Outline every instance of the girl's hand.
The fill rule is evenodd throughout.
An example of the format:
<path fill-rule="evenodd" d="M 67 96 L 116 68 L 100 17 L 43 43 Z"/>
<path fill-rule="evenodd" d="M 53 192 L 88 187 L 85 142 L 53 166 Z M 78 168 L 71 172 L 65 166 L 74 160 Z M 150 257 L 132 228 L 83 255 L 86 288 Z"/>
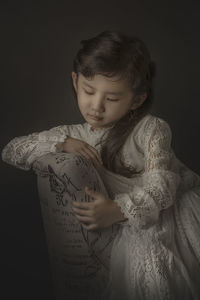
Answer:
<path fill-rule="evenodd" d="M 58 151 L 72 153 L 79 154 L 85 157 L 86 159 L 91 160 L 95 163 L 99 164 L 103 164 L 102 160 L 96 149 L 87 143 L 78 139 L 70 137 L 69 137 L 62 143 L 57 143 L 56 147 Z"/>
<path fill-rule="evenodd" d="M 95 230 L 105 228 L 110 226 L 114 223 L 125 219 L 118 205 L 113 201 L 101 193 L 89 190 L 86 186 L 85 191 L 88 195 L 92 197 L 92 201 L 88 203 L 84 202 L 80 202 L 72 201 L 72 209 L 75 214 L 76 218 L 80 221 L 84 229 L 91 230 Z"/>

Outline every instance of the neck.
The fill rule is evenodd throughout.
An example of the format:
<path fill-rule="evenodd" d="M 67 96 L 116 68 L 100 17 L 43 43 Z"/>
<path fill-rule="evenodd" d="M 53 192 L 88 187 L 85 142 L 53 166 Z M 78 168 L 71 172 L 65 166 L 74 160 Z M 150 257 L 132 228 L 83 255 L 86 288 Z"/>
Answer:
<path fill-rule="evenodd" d="M 92 131 L 97 130 L 101 130 L 103 128 L 99 128 L 91 127 Z"/>

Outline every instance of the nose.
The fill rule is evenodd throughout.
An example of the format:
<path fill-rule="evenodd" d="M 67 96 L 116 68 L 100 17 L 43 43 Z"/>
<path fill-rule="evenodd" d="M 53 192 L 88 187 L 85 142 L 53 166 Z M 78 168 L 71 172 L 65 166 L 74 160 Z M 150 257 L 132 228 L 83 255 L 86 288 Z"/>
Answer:
<path fill-rule="evenodd" d="M 103 98 L 99 98 L 101 97 L 94 99 L 93 99 L 92 103 L 91 107 L 92 105 L 92 110 L 93 112 L 99 114 L 97 113 L 101 113 L 104 112 L 105 108 L 104 106 L 104 102 Z"/>

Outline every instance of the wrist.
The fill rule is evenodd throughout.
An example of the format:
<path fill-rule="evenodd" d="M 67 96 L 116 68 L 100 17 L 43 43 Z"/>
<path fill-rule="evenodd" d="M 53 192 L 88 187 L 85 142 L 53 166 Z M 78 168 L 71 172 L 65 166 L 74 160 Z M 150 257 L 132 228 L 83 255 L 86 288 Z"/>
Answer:
<path fill-rule="evenodd" d="M 117 203 L 115 202 L 113 202 L 113 206 L 115 222 L 124 222 L 128 220 L 124 215 L 121 210 L 121 209 Z"/>
<path fill-rule="evenodd" d="M 60 143 L 57 143 L 55 147 L 56 147 L 56 151 L 58 152 L 62 152 L 63 150 L 63 142 L 58 142 Z"/>
<path fill-rule="evenodd" d="M 57 143 L 55 147 L 56 147 L 57 152 L 64 152 L 64 145 L 69 138 L 69 136 L 67 135 L 63 142 L 61 142 Z"/>

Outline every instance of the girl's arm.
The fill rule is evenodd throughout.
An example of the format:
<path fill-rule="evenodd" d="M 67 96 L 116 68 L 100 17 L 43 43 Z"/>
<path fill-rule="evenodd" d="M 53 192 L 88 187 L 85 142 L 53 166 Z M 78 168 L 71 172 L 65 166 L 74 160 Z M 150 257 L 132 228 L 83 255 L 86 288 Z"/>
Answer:
<path fill-rule="evenodd" d="M 174 154 L 171 148 L 171 140 L 172 136 L 170 128 L 165 120 L 159 118 L 153 117 L 147 121 L 147 126 L 145 126 L 144 131 L 139 134 L 138 141 L 139 146 L 143 149 L 145 165 L 144 175 L 142 175 L 143 179 L 143 186 L 133 186 L 131 193 L 125 193 L 117 194 L 114 200 L 119 206 L 123 214 L 128 220 L 121 224 L 128 225 L 133 225 L 137 227 L 147 227 L 154 223 L 158 220 L 160 211 L 167 208 L 173 204 L 180 181 L 180 177 L 174 165 Z"/>
<path fill-rule="evenodd" d="M 56 143 L 63 142 L 69 133 L 69 125 L 61 125 L 45 131 L 33 133 L 26 136 L 17 137 L 13 139 L 3 148 L 2 153 L 2 160 L 5 162 L 23 170 L 27 170 L 27 171 L 31 169 L 32 164 L 36 158 L 50 152 L 56 152 Z"/>

